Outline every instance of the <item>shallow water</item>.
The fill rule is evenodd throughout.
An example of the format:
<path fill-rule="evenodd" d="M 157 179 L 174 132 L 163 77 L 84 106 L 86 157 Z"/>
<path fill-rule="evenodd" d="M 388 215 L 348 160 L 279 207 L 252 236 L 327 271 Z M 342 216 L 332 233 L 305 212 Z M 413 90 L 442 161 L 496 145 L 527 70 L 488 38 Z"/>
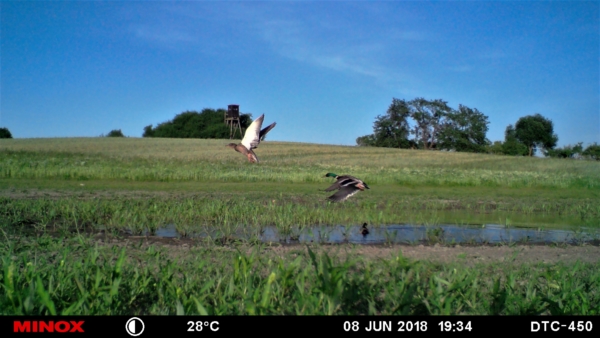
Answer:
<path fill-rule="evenodd" d="M 508 227 L 496 224 L 486 224 L 475 227 L 469 226 L 441 225 L 437 226 L 393 225 L 368 227 L 369 233 L 365 235 L 361 234 L 362 226 L 321 226 L 307 227 L 303 229 L 291 229 L 282 234 L 275 226 L 267 226 L 262 229 L 262 234 L 255 230 L 251 233 L 239 231 L 229 237 L 241 239 L 257 239 L 263 242 L 275 242 L 291 244 L 296 243 L 308 243 L 312 242 L 334 244 L 350 243 L 363 244 L 378 244 L 431 242 L 465 244 L 503 243 L 524 242 L 534 244 L 567 243 L 573 244 L 600 240 L 600 232 L 588 228 L 581 231 L 555 230 L 542 230 L 527 228 Z M 182 238 L 173 224 L 156 230 L 154 236 L 168 238 Z M 211 227 L 211 231 L 188 235 L 189 238 L 200 238 L 209 236 L 216 239 L 225 235 Z"/>

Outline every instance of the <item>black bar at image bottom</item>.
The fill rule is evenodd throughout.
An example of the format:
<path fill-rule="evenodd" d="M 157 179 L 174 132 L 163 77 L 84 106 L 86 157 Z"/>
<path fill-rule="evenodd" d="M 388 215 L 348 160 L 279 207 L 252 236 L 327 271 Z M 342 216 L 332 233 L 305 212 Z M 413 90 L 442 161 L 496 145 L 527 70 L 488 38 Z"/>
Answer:
<path fill-rule="evenodd" d="M 0 337 L 32 335 L 51 335 L 72 336 L 106 334 L 115 337 L 143 337 L 155 334 L 173 334 L 179 336 L 188 335 L 221 336 L 228 334 L 246 334 L 255 332 L 261 335 L 278 335 L 284 332 L 307 334 L 321 333 L 343 335 L 353 335 L 358 334 L 377 335 L 388 333 L 407 335 L 424 335 L 432 333 L 459 335 L 475 335 L 495 333 L 505 334 L 528 333 L 545 335 L 550 334 L 594 335 L 598 337 L 600 333 L 600 316 L 595 316 L 0 316 Z"/>

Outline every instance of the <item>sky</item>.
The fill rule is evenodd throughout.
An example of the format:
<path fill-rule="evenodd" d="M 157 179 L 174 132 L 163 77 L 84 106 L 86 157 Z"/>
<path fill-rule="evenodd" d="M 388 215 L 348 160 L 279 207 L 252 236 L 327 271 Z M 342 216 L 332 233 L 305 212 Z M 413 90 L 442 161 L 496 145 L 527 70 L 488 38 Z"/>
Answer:
<path fill-rule="evenodd" d="M 118 128 L 128 137 L 142 137 L 144 127 L 172 120 L 179 113 L 238 104 L 242 113 L 251 113 L 254 119 L 265 113 L 264 125 L 277 122 L 267 140 L 349 145 L 356 145 L 356 137 L 372 134 L 375 117 L 384 114 L 394 98 L 410 100 L 415 98 L 442 99 L 455 109 L 461 104 L 488 115 L 488 140 L 504 140 L 504 130 L 521 117 L 538 113 L 553 121 L 559 145 L 600 142 L 600 2 L 592 1 L 200 1 L 0 1 L 1 28 L 0 73 L 0 127 L 7 127 L 15 138 L 66 137 L 96 137 Z"/>

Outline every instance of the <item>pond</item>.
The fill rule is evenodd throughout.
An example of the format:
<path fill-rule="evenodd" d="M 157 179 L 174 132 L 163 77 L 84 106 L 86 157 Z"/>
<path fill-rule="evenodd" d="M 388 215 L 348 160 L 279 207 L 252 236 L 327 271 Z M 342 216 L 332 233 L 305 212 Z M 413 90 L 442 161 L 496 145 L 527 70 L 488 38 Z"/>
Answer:
<path fill-rule="evenodd" d="M 399 225 L 367 226 L 368 233 L 363 235 L 362 226 L 318 226 L 287 229 L 283 231 L 274 226 L 265 226 L 259 231 L 238 231 L 232 234 L 226 234 L 215 227 L 209 227 L 210 231 L 204 231 L 186 236 L 190 238 L 206 237 L 217 238 L 225 236 L 247 240 L 256 239 L 266 243 L 273 242 L 290 244 L 301 243 L 316 243 L 339 244 L 349 243 L 362 244 L 412 244 L 416 243 L 481 244 L 520 243 L 543 244 L 559 243 L 572 244 L 578 244 L 600 240 L 600 232 L 594 229 L 568 230 L 546 230 L 530 228 L 508 227 L 504 225 L 492 224 L 487 224 L 476 226 L 439 225 L 433 226 L 398 224 Z M 155 230 L 154 236 L 168 238 L 178 238 L 183 237 L 176 229 L 174 224 Z"/>

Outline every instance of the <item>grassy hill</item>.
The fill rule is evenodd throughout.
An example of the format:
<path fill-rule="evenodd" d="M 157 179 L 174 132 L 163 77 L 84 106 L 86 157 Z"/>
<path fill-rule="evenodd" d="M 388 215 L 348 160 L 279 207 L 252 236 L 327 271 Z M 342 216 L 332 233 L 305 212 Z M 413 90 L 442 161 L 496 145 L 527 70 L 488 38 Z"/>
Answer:
<path fill-rule="evenodd" d="M 35 223 L 78 222 L 92 224 L 99 222 L 119 227 L 132 223 L 153 230 L 166 222 L 172 222 L 182 230 L 198 224 L 305 226 L 324 224 L 392 224 L 401 223 L 434 224 L 442 223 L 469 224 L 500 223 L 509 225 L 547 227 L 600 226 L 600 162 L 518 157 L 450 152 L 372 148 L 264 141 L 256 151 L 261 163 L 252 165 L 240 154 L 226 147 L 228 140 L 118 138 L 54 138 L 0 140 L 0 196 L 12 199 L 10 206 L 22 208 L 24 217 Z M 322 192 L 333 180 L 323 176 L 328 172 L 354 175 L 366 181 L 371 188 L 340 204 L 329 205 L 325 198 L 332 193 Z M 64 215 L 70 207 L 78 211 L 68 217 Z M 6 199 L 0 207 L 9 208 Z M 31 210 L 40 210 L 39 216 Z"/>

